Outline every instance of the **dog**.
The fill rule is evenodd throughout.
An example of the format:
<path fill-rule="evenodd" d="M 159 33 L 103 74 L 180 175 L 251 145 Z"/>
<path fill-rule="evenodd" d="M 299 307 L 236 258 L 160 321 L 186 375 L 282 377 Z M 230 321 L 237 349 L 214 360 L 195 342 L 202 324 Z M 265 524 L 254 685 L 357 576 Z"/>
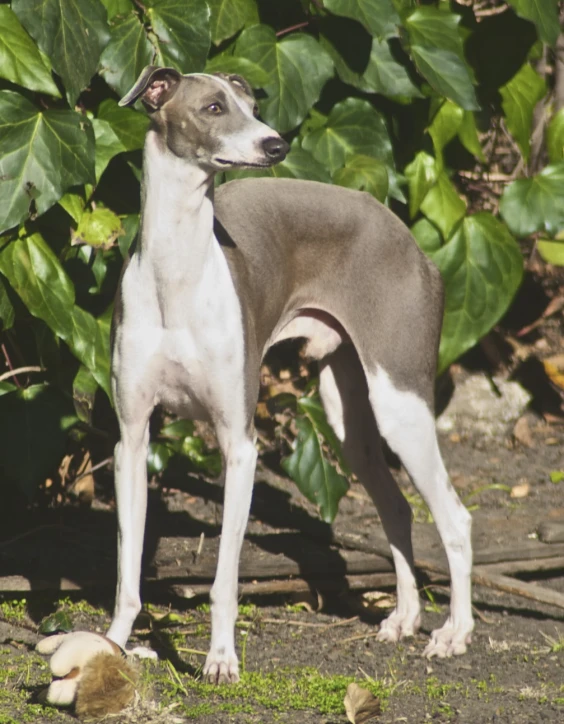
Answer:
<path fill-rule="evenodd" d="M 282 339 L 305 338 L 307 355 L 320 361 L 320 394 L 328 417 L 350 466 L 375 503 L 390 544 L 397 576 L 397 606 L 380 627 L 378 640 L 392 642 L 414 634 L 420 625 L 420 603 L 415 579 L 411 535 L 411 510 L 384 461 L 380 435 L 398 456 L 432 512 L 447 554 L 452 586 L 450 614 L 444 626 L 432 632 L 424 655 L 442 657 L 465 653 L 473 628 L 471 604 L 471 518 L 449 481 L 438 446 L 433 415 L 434 384 L 443 310 L 443 287 L 439 272 L 420 250 L 407 228 L 390 210 L 366 193 L 304 180 L 261 178 L 232 181 L 214 190 L 214 175 L 228 169 L 268 167 L 284 159 L 289 147 L 281 137 L 257 118 L 258 111 L 250 86 L 240 75 L 181 74 L 173 69 L 148 66 L 120 104 L 126 107 L 141 99 L 152 118 L 144 149 L 141 220 L 137 247 L 123 275 L 116 301 L 112 339 L 112 389 L 121 435 L 115 451 L 115 481 L 118 516 L 118 580 L 115 609 L 107 637 L 124 648 L 141 605 L 139 590 L 147 495 L 146 462 L 150 416 L 157 403 L 183 417 L 208 420 L 214 425 L 224 462 L 225 483 L 223 523 L 215 580 L 211 592 L 212 635 L 203 673 L 211 683 L 238 682 L 238 661 L 234 645 L 239 557 L 250 508 L 256 458 L 253 416 L 258 396 L 260 363 L 267 350 Z"/>

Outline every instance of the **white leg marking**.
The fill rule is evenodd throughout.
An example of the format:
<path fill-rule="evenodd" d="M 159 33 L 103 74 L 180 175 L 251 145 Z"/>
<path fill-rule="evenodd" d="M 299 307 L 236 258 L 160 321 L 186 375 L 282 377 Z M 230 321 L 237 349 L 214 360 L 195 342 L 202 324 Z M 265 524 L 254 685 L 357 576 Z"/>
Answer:
<path fill-rule="evenodd" d="M 218 430 L 218 437 L 224 453 L 225 463 L 225 485 L 223 521 L 216 576 L 210 595 L 212 628 L 210 649 L 204 667 L 204 674 L 208 680 L 214 683 L 233 683 L 239 680 L 238 658 L 235 651 L 234 630 L 237 614 L 239 556 L 248 519 L 251 501 L 257 453 L 253 440 L 244 438 L 222 445 L 222 435 Z"/>
<path fill-rule="evenodd" d="M 376 374 L 367 375 L 371 401 L 380 431 L 394 452 L 398 454 L 411 478 L 430 508 L 447 554 L 451 577 L 451 599 L 450 616 L 443 627 L 433 632 L 429 643 L 424 653 L 428 657 L 436 656 L 443 657 L 465 653 L 474 626 L 471 608 L 471 573 L 472 559 L 471 536 L 471 517 L 459 499 L 449 480 L 438 446 L 434 419 L 426 403 L 414 393 L 397 389 L 386 372 L 380 367 Z"/>
<path fill-rule="evenodd" d="M 337 436 L 343 444 L 343 452 L 351 468 L 366 488 L 377 508 L 392 551 L 397 577 L 397 605 L 393 612 L 381 625 L 377 640 L 395 642 L 402 638 L 414 635 L 420 626 L 420 602 L 413 567 L 413 555 L 411 541 L 411 510 L 393 478 L 384 458 L 379 434 L 368 398 L 368 391 L 360 364 L 353 350 L 343 346 L 321 363 L 320 390 L 327 417 Z"/>
<path fill-rule="evenodd" d="M 147 480 L 146 465 L 149 431 L 147 418 L 137 423 L 122 426 L 122 436 L 115 449 L 115 484 L 118 521 L 118 578 L 114 616 L 107 636 L 124 649 L 136 617 L 141 609 L 140 590 L 141 561 L 142 557 L 147 501 Z"/>

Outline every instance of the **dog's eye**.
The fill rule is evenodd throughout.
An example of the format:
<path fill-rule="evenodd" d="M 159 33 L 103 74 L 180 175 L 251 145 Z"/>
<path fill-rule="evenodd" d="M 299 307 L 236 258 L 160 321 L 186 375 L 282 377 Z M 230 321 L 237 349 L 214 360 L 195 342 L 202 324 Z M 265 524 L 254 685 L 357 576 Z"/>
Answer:
<path fill-rule="evenodd" d="M 209 112 L 216 115 L 220 114 L 224 111 L 223 110 L 222 106 L 218 103 L 212 103 L 205 109 Z"/>
<path fill-rule="evenodd" d="M 259 113 L 259 109 L 257 104 L 256 103 L 253 107 L 253 113 L 254 117 L 258 117 Z"/>

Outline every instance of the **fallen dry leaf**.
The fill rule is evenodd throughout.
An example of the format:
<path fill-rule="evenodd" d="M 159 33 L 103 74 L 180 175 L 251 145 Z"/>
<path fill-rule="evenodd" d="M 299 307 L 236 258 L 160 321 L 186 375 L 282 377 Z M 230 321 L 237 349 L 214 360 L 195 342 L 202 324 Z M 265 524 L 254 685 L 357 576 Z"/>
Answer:
<path fill-rule="evenodd" d="M 347 687 L 347 691 L 344 702 L 347 717 L 351 724 L 363 724 L 379 715 L 381 710 L 379 699 L 375 697 L 372 693 L 353 682 Z"/>
<path fill-rule="evenodd" d="M 510 495 L 511 498 L 523 498 L 528 496 L 530 491 L 530 486 L 528 482 L 523 482 L 512 487 Z"/>
<path fill-rule="evenodd" d="M 527 418 L 524 415 L 517 420 L 513 430 L 513 436 L 515 440 L 525 447 L 533 447 L 533 439 Z"/>
<path fill-rule="evenodd" d="M 564 389 L 564 355 L 560 354 L 544 359 L 542 363 L 547 375 L 553 384 L 562 389 Z"/>

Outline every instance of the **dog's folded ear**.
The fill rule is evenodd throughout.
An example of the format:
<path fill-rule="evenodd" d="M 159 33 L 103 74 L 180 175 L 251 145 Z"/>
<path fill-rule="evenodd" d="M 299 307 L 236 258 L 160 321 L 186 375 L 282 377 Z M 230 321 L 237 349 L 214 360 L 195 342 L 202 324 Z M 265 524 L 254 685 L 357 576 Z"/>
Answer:
<path fill-rule="evenodd" d="M 178 71 L 172 68 L 166 67 L 147 66 L 142 72 L 134 85 L 128 93 L 119 101 L 119 106 L 130 106 L 140 98 L 148 111 L 152 112 L 160 109 L 164 103 L 170 99 L 176 90 L 179 82 L 182 76 Z"/>
<path fill-rule="evenodd" d="M 214 75 L 223 78 L 236 87 L 241 90 L 247 95 L 254 99 L 254 94 L 251 86 L 247 80 L 242 76 L 237 74 L 229 73 L 218 72 L 213 74 Z"/>

